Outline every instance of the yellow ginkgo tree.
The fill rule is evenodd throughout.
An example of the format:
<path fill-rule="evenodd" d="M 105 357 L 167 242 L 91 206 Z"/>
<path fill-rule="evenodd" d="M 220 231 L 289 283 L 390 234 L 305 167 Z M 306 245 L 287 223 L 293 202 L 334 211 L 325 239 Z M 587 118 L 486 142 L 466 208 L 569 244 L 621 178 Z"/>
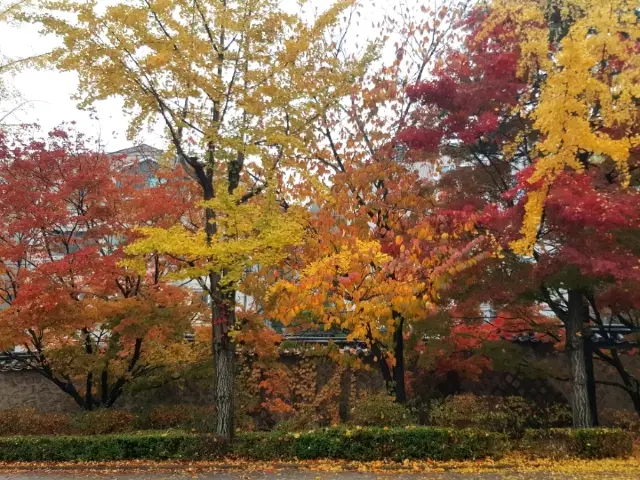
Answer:
<path fill-rule="evenodd" d="M 303 155 L 307 138 L 312 138 L 317 119 L 333 108 L 348 94 L 350 83 L 374 56 L 366 47 L 360 55 L 346 55 L 344 38 L 355 1 L 338 0 L 316 15 L 286 11 L 278 0 L 124 0 L 106 5 L 94 0 L 41 0 L 36 8 L 23 10 L 21 19 L 41 25 L 44 33 L 58 36 L 64 42 L 49 58 L 59 70 L 78 72 L 81 107 L 112 97 L 121 97 L 131 118 L 129 134 L 134 137 L 142 128 L 159 122 L 165 129 L 171 145 L 169 154 L 178 158 L 187 173 L 196 180 L 201 189 L 205 222 L 200 230 L 177 228 L 167 231 L 144 229 L 146 236 L 131 251 L 159 250 L 179 258 L 184 276 L 203 276 L 202 284 L 211 299 L 218 434 L 230 437 L 233 431 L 233 389 L 235 345 L 228 333 L 235 324 L 235 294 L 242 269 L 251 262 L 273 261 L 281 256 L 284 245 L 294 243 L 301 237 L 295 220 L 289 220 L 291 199 L 296 197 L 288 188 Z M 305 10 L 306 1 L 297 6 Z"/>
<path fill-rule="evenodd" d="M 524 95 L 518 107 L 520 116 L 530 119 L 538 138 L 533 155 L 535 159 L 533 174 L 526 179 L 530 186 L 521 238 L 511 243 L 515 253 L 530 254 L 537 237 L 547 193 L 555 180 L 566 168 L 583 172 L 592 164 L 610 161 L 621 177 L 623 185 L 628 185 L 630 163 L 640 144 L 638 100 L 640 96 L 640 51 L 638 45 L 640 28 L 637 2 L 625 0 L 527 0 L 520 2 L 495 0 L 487 3 L 491 11 L 484 29 L 487 35 L 497 25 L 508 25 L 518 37 L 520 54 L 519 75 L 530 84 L 530 95 Z"/>

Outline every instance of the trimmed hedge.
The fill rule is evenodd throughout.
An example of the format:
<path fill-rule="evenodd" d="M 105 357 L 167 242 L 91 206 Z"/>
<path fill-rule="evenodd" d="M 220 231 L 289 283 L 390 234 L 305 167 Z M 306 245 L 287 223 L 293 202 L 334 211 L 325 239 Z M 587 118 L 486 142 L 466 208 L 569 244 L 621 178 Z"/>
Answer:
<path fill-rule="evenodd" d="M 209 459 L 231 454 L 237 457 L 260 460 L 284 460 L 326 458 L 354 460 L 371 460 L 384 459 L 403 460 L 407 458 L 464 459 L 503 455 L 507 448 L 506 438 L 501 434 L 477 431 L 422 427 L 390 429 L 377 428 L 348 430 L 344 429 L 327 429 L 298 434 L 286 433 L 242 433 L 235 438 L 232 448 L 227 448 L 225 442 L 211 435 L 183 433 L 150 433 L 90 436 L 29 436 L 0 438 L 0 461 L 57 461 L 82 460 L 87 461 L 137 459 Z"/>
<path fill-rule="evenodd" d="M 381 428 L 328 429 L 301 433 L 247 433 L 238 437 L 233 445 L 233 453 L 239 457 L 263 460 L 282 459 L 304 459 L 325 458 L 366 461 L 370 460 L 387 459 L 397 460 L 427 458 L 436 460 L 477 458 L 492 456 L 501 456 L 507 449 L 507 440 L 503 434 L 473 430 L 461 430 L 427 427 L 385 429 Z"/>
<path fill-rule="evenodd" d="M 570 456 L 577 456 L 589 458 L 620 457 L 625 457 L 631 454 L 633 446 L 633 436 L 629 433 L 619 429 L 592 428 L 588 429 L 560 429 L 538 430 L 527 430 L 522 441 L 522 446 L 529 454 L 547 457 Z"/>
<path fill-rule="evenodd" d="M 431 459 L 435 460 L 470 459 L 486 457 L 500 457 L 510 449 L 505 434 L 468 429 L 464 430 L 427 427 L 404 428 L 336 428 L 297 433 L 243 433 L 238 435 L 231 447 L 214 435 L 179 432 L 81 436 L 36 436 L 0 437 L 0 461 L 100 461 L 138 459 L 186 459 L 191 460 L 220 458 L 229 454 L 241 458 L 261 460 L 288 460 L 321 458 L 366 461 L 387 459 L 399 461 L 406 459 Z M 554 429 L 546 431 L 532 430 L 527 431 L 521 444 L 529 454 L 551 456 L 565 455 L 589 457 L 614 457 L 630 455 L 632 446 L 632 436 L 620 430 L 606 429 L 572 430 L 568 429 Z"/>
<path fill-rule="evenodd" d="M 86 436 L 38 436 L 0 437 L 0 461 L 97 461 L 139 459 L 197 459 L 218 457 L 226 453 L 226 444 L 212 435 L 179 433 L 150 433 Z"/>

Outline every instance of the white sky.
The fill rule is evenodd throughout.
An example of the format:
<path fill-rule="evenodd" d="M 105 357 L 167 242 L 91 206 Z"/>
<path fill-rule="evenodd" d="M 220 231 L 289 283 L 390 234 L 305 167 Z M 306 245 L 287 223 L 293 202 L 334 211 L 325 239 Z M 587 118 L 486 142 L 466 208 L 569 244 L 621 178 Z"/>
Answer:
<path fill-rule="evenodd" d="M 71 98 L 77 91 L 78 82 L 77 74 L 69 72 L 61 72 L 54 70 L 26 69 L 6 79 L 6 83 L 12 85 L 21 95 L 27 104 L 6 121 L 11 124 L 38 123 L 45 132 L 64 122 L 76 121 L 78 129 L 94 139 L 99 139 L 106 151 L 113 151 L 128 147 L 133 143 L 125 138 L 128 119 L 122 111 L 122 103 L 120 99 L 114 98 L 95 104 L 95 113 L 79 110 L 76 101 Z M 0 53 L 11 58 L 22 58 L 44 52 L 58 41 L 54 37 L 44 37 L 39 34 L 37 26 L 29 25 L 13 26 L 1 25 L 0 30 Z M 147 132 L 138 141 L 161 148 L 165 143 L 160 132 Z"/>
<path fill-rule="evenodd" d="M 114 97 L 93 105 L 93 112 L 79 110 L 73 96 L 77 93 L 78 81 L 77 74 L 72 72 L 62 72 L 52 69 L 26 69 L 12 76 L 3 75 L 3 81 L 18 91 L 26 104 L 3 122 L 15 125 L 36 123 L 41 126 L 43 133 L 48 131 L 64 122 L 76 121 L 76 128 L 91 138 L 98 140 L 101 147 L 108 152 L 126 148 L 135 143 L 144 143 L 159 148 L 165 148 L 168 142 L 160 125 L 152 131 L 145 131 L 134 141 L 127 139 L 126 134 L 129 119 L 123 111 L 121 99 Z M 385 14 L 390 14 L 395 7 L 401 5 L 403 12 L 410 15 L 414 21 L 433 19 L 428 13 L 425 18 L 420 11 L 421 6 L 428 6 L 432 12 L 437 11 L 440 5 L 455 4 L 455 0 L 361 0 L 360 7 L 361 16 L 355 15 L 349 36 L 352 41 L 358 38 L 357 44 L 380 34 L 373 25 L 382 19 Z M 55 36 L 43 37 L 39 32 L 39 27 L 27 24 L 17 25 L 0 24 L 0 56 L 11 58 L 24 58 L 47 52 L 60 44 Z M 330 6 L 334 0 L 309 0 L 304 9 L 306 14 L 323 10 Z M 298 0 L 281 0 L 283 8 L 299 11 Z M 128 0 L 99 0 L 103 6 Z M 1 105 L 0 117 L 14 106 Z"/>
<path fill-rule="evenodd" d="M 78 129 L 92 138 L 97 139 L 106 151 L 114 151 L 131 146 L 132 142 L 126 138 L 126 130 L 129 119 L 123 114 L 121 100 L 114 98 L 94 104 L 94 113 L 78 110 L 76 101 L 71 98 L 77 91 L 78 80 L 75 73 L 52 70 L 26 69 L 4 80 L 15 88 L 28 103 L 15 114 L 4 121 L 9 124 L 38 123 L 45 132 L 64 122 L 75 121 Z M 39 34 L 38 27 L 31 25 L 10 26 L 5 24 L 0 26 L 0 54 L 10 58 L 21 58 L 36 55 L 47 51 L 59 42 L 55 37 L 44 37 Z M 158 129 L 146 132 L 136 139 L 136 143 L 144 143 L 160 148 L 166 144 L 162 130 Z M 367 26 L 377 15 L 366 10 L 366 17 L 358 30 L 367 34 Z M 326 8 L 330 3 L 326 0 L 311 0 L 312 7 Z M 378 0 L 377 14 L 383 13 L 379 6 L 389 6 L 397 0 Z M 296 5 L 297 0 L 284 0 L 284 4 Z M 104 0 L 111 3 L 115 0 Z"/>

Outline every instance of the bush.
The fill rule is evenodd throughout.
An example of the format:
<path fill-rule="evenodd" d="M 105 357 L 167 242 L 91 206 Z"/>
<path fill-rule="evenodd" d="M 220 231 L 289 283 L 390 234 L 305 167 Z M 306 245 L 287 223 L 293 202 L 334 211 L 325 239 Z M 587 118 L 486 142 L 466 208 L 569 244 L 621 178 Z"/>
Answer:
<path fill-rule="evenodd" d="M 128 432 L 135 429 L 136 416 L 126 410 L 102 409 L 99 410 L 77 414 L 71 417 L 72 432 L 77 434 L 90 435 L 99 435 Z"/>
<path fill-rule="evenodd" d="M 558 427 L 567 425 L 571 418 L 571 413 L 568 407 L 563 405 L 553 405 L 549 407 L 539 408 L 532 402 L 518 396 L 496 397 L 480 397 L 469 394 L 448 397 L 443 401 L 433 403 L 429 418 L 432 424 L 445 427 L 468 428 L 480 428 L 492 431 L 502 432 L 513 437 L 522 437 L 526 428 L 545 428 Z"/>
<path fill-rule="evenodd" d="M 17 409 L 5 410 L 0 413 L 0 436 L 15 435 L 99 435 L 130 432 L 136 430 L 164 430 L 173 428 L 201 432 L 212 432 L 215 424 L 215 408 L 211 406 L 178 405 L 157 407 L 137 415 L 127 410 L 115 409 L 103 409 L 87 412 L 80 412 L 72 414 L 64 413 L 39 413 L 33 409 Z"/>
<path fill-rule="evenodd" d="M 138 418 L 137 425 L 138 429 L 151 430 L 177 428 L 193 430 L 200 432 L 210 432 L 214 431 L 215 425 L 215 406 L 174 405 L 172 406 L 161 406 L 154 408 L 147 413 L 141 413 Z"/>
<path fill-rule="evenodd" d="M 238 435 L 231 451 L 224 442 L 212 435 L 182 433 L 178 432 L 84 436 L 29 436 L 0 438 L 0 461 L 97 461 L 139 459 L 187 459 L 192 460 L 217 458 L 230 452 L 238 457 L 250 459 L 284 459 L 288 460 L 322 458 L 357 460 L 361 461 L 383 459 L 403 460 L 408 458 L 461 459 L 500 456 L 506 449 L 506 439 L 500 434 L 467 430 L 461 431 L 437 428 L 420 427 L 407 429 L 386 429 L 378 428 L 349 430 L 341 429 L 328 429 L 300 434 L 256 433 L 245 433 Z"/>
<path fill-rule="evenodd" d="M 510 448 L 505 434 L 468 429 L 461 430 L 431 427 L 383 428 L 366 428 L 356 427 L 352 429 L 337 428 L 325 429 L 303 433 L 251 432 L 239 434 L 231 447 L 213 435 L 176 432 L 84 436 L 38 436 L 0 437 L 0 461 L 98 461 L 140 459 L 182 459 L 191 460 L 219 458 L 230 453 L 239 458 L 262 460 L 286 460 L 323 458 L 359 461 L 421 459 L 443 460 L 500 457 Z M 521 444 L 529 454 L 551 456 L 566 455 L 588 457 L 616 457 L 630 455 L 633 441 L 628 433 L 612 429 L 590 429 L 584 430 L 552 429 L 548 430 L 527 430 Z"/>
<path fill-rule="evenodd" d="M 506 438 L 502 434 L 470 430 L 458 430 L 428 427 L 396 428 L 357 428 L 351 429 L 335 428 L 292 434 L 272 432 L 268 433 L 248 433 L 238 436 L 233 445 L 233 454 L 239 457 L 261 460 L 290 459 L 308 459 L 323 458 L 368 461 L 386 459 L 397 460 L 427 458 L 438 460 L 478 458 L 492 456 L 501 456 L 507 449 Z"/>
<path fill-rule="evenodd" d="M 536 414 L 536 418 L 531 423 L 531 427 L 546 429 L 568 427 L 572 426 L 572 411 L 568 404 L 553 404 L 552 405 L 539 409 Z"/>
<path fill-rule="evenodd" d="M 303 408 L 297 411 L 296 411 L 287 418 L 282 419 L 276 423 L 274 430 L 281 432 L 292 432 L 310 430 L 320 427 L 315 411 L 310 408 Z"/>
<path fill-rule="evenodd" d="M 383 426 L 394 427 L 410 425 L 414 425 L 418 422 L 416 416 L 404 405 L 395 402 L 393 398 L 387 395 L 381 394 L 368 396 L 356 401 L 350 413 L 350 423 L 362 426 Z"/>
<path fill-rule="evenodd" d="M 32 436 L 0 438 L 0 461 L 96 461 L 138 459 L 190 459 L 213 458 L 223 455 L 226 451 L 225 443 L 210 435 L 199 435 L 180 433 L 135 434 L 92 436 Z"/>
<path fill-rule="evenodd" d="M 526 452 L 535 456 L 553 457 L 576 456 L 590 458 L 625 457 L 631 455 L 633 444 L 633 438 L 629 433 L 618 429 L 592 428 L 590 429 L 560 429 L 538 430 L 527 430 L 522 441 L 522 447 Z"/>
<path fill-rule="evenodd" d="M 69 415 L 62 413 L 41 413 L 31 408 L 21 408 L 19 409 L 11 409 L 0 411 L 0 435 L 4 436 L 9 435 L 46 435 L 72 433 L 72 428 Z"/>
<path fill-rule="evenodd" d="M 635 412 L 624 410 L 604 409 L 600 417 L 602 424 L 622 429 L 629 432 L 636 437 L 640 437 L 640 415 Z"/>

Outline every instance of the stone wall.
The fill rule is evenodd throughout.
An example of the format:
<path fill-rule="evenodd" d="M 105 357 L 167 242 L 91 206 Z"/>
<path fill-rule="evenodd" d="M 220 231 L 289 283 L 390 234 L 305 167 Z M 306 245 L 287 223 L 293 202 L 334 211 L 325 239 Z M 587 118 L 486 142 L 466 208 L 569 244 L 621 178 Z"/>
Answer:
<path fill-rule="evenodd" d="M 73 411 L 79 408 L 71 397 L 63 392 L 54 384 L 33 370 L 20 370 L 18 371 L 0 372 L 0 409 L 25 408 L 34 408 L 40 411 Z"/>
<path fill-rule="evenodd" d="M 452 376 L 443 380 L 421 385 L 420 393 L 426 396 L 445 396 L 457 393 L 472 393 L 480 395 L 516 395 L 525 397 L 540 403 L 568 402 L 569 389 L 566 382 L 543 378 L 530 378 L 523 374 L 500 372 L 487 372 L 480 380 L 473 382 L 457 379 Z M 78 407 L 71 397 L 61 391 L 51 382 L 32 370 L 0 372 L 0 410 L 14 408 L 34 408 L 40 411 L 77 411 Z M 183 382 L 175 382 L 160 388 L 124 396 L 118 403 L 118 407 L 137 408 L 167 404 L 186 404 L 207 405 L 213 402 L 212 388 L 210 377 Z M 611 386 L 597 385 L 598 411 L 609 409 L 635 411 L 628 394 L 621 389 Z M 372 370 L 355 372 L 356 398 L 364 391 L 382 391 L 384 387 L 380 372 L 373 366 Z M 555 352 L 534 353 L 533 356 L 538 356 L 557 377 L 568 377 L 568 366 L 564 354 Z M 332 362 L 318 358 L 317 363 L 316 391 L 319 392 L 333 374 L 334 368 Z M 600 361 L 594 361 L 596 378 L 618 382 L 618 374 Z M 348 403 L 350 385 L 345 378 L 342 384 L 341 417 L 352 407 Z M 624 355 L 624 362 L 636 375 L 640 370 L 640 357 Z M 286 358 L 282 360 L 291 367 L 298 359 Z"/>
<path fill-rule="evenodd" d="M 567 381 L 559 380 L 569 378 L 569 367 L 566 356 L 563 352 L 558 352 L 541 348 L 528 350 L 527 355 L 530 359 L 540 361 L 547 372 L 553 372 L 554 378 L 532 378 L 524 374 L 500 372 L 486 372 L 478 382 L 461 382 L 459 390 L 480 395 L 495 395 L 499 396 L 514 395 L 525 397 L 540 404 L 559 403 L 569 403 L 570 388 Z M 634 412 L 635 408 L 628 394 L 622 389 L 614 386 L 597 384 L 596 389 L 597 403 L 599 412 L 609 409 L 614 410 L 624 410 Z M 620 382 L 619 374 L 613 368 L 598 360 L 594 360 L 594 373 L 596 380 L 603 380 L 615 382 Z M 621 352 L 620 356 L 625 367 L 637 377 L 640 373 L 640 357 L 636 355 L 631 355 Z"/>
<path fill-rule="evenodd" d="M 635 408 L 629 395 L 623 389 L 613 386 L 596 384 L 596 394 L 598 411 L 602 412 L 607 409 L 618 410 L 635 411 Z M 594 373 L 596 380 L 603 380 L 622 383 L 620 377 L 616 370 L 600 361 L 594 360 Z M 558 354 L 545 360 L 560 377 L 569 377 L 569 372 L 568 364 L 563 354 Z M 619 354 L 626 368 L 636 376 L 640 375 L 640 357 L 636 355 Z M 553 380 L 550 382 L 569 399 L 570 392 L 568 382 Z"/>

